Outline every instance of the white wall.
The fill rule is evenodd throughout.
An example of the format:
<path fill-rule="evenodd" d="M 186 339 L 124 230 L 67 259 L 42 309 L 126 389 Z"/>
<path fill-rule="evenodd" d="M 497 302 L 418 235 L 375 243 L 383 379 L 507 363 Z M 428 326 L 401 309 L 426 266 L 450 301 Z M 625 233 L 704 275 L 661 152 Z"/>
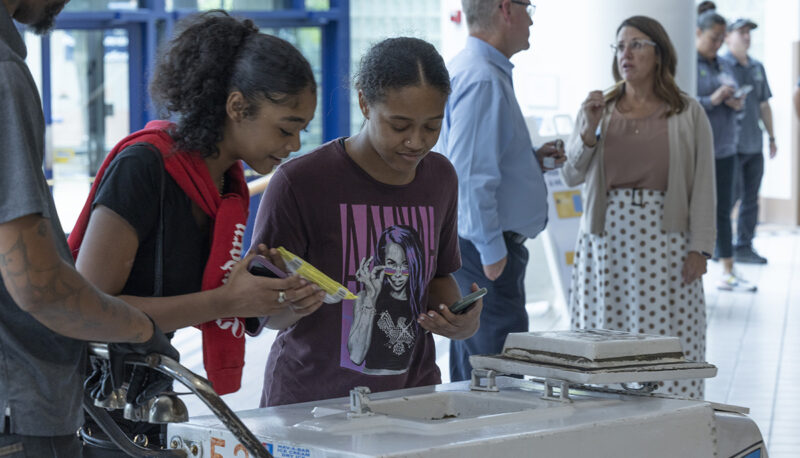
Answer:
<path fill-rule="evenodd" d="M 770 102 L 773 113 L 773 120 L 776 140 L 779 150 L 775 159 L 765 161 L 765 173 L 761 193 L 763 197 L 790 199 L 793 161 L 791 159 L 791 120 L 794 115 L 791 99 L 798 80 L 793 79 L 792 58 L 792 43 L 800 39 L 800 3 L 796 0 L 765 0 L 764 24 L 752 31 L 750 35 L 763 34 L 764 44 L 763 55 L 756 57 L 763 61 L 773 96 Z M 764 150 L 768 151 L 767 138 L 765 134 Z M 798 161 L 794 161 L 795 167 Z"/>

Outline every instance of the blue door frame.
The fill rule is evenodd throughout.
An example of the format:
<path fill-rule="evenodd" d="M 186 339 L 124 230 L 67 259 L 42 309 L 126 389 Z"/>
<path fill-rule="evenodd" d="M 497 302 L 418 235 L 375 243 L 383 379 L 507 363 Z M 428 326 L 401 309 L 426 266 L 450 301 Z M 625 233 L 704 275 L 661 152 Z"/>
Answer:
<path fill-rule="evenodd" d="M 350 60 L 349 17 L 349 0 L 330 0 L 330 9 L 323 11 L 305 10 L 305 0 L 292 0 L 290 9 L 270 11 L 231 11 L 231 15 L 251 18 L 263 27 L 282 28 L 319 27 L 322 33 L 322 68 L 321 97 L 323 136 L 324 141 L 350 134 L 349 86 L 341 82 L 348 81 Z M 135 10 L 81 12 L 64 12 L 57 17 L 56 29 L 77 30 L 96 30 L 118 28 L 125 29 L 129 35 L 130 132 L 140 129 L 150 120 L 156 117 L 146 94 L 146 79 L 155 61 L 158 43 L 158 25 L 162 22 L 167 38 L 171 33 L 175 22 L 194 12 L 182 10 L 170 12 L 166 11 L 163 0 L 142 0 L 142 8 Z M 47 123 L 52 123 L 50 83 L 50 53 L 49 38 L 45 36 L 42 40 L 43 106 Z"/>

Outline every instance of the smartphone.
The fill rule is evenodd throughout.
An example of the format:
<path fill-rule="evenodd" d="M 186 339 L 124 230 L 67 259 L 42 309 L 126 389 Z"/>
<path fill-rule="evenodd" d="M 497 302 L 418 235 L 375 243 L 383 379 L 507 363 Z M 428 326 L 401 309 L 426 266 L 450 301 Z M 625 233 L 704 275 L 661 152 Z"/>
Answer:
<path fill-rule="evenodd" d="M 734 98 L 740 98 L 746 95 L 750 92 L 752 91 L 753 87 L 752 85 L 744 85 L 736 90 L 733 95 Z"/>
<path fill-rule="evenodd" d="M 480 289 L 468 295 L 457 301 L 449 307 L 450 312 L 456 314 L 460 314 L 464 313 L 479 299 L 486 295 L 488 291 L 486 288 L 480 288 Z"/>
<path fill-rule="evenodd" d="M 549 157 L 544 157 L 542 161 L 543 168 L 550 170 L 563 167 L 563 162 L 559 163 L 556 163 L 556 159 L 553 157 L 551 157 L 547 156 Z"/>
<path fill-rule="evenodd" d="M 556 163 L 556 156 L 548 156 L 543 158 L 542 159 L 542 165 L 544 169 L 550 170 L 562 167 L 565 164 L 562 162 Z M 557 156 L 562 157 L 564 152 L 564 141 L 561 139 L 556 139 L 553 143 L 554 148 L 557 150 Z"/>
<path fill-rule="evenodd" d="M 265 256 L 258 255 L 249 263 L 248 270 L 252 275 L 263 276 L 273 278 L 286 278 L 287 274 L 267 260 Z"/>

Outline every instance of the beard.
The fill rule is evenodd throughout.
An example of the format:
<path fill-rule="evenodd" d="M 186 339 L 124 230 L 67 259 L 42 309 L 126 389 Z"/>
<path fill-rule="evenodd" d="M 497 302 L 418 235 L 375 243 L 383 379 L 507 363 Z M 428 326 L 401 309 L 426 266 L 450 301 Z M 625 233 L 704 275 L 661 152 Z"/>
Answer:
<path fill-rule="evenodd" d="M 45 8 L 42 17 L 30 25 L 36 35 L 43 35 L 49 32 L 53 28 L 57 14 L 60 12 L 66 3 L 66 1 L 62 1 L 57 3 L 52 4 Z"/>

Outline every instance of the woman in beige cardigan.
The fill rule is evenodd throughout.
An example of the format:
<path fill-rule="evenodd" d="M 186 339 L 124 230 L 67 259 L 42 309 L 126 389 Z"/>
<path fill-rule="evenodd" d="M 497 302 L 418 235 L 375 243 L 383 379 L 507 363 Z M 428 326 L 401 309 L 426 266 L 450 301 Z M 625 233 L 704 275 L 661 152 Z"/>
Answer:
<path fill-rule="evenodd" d="M 661 25 L 650 17 L 634 16 L 624 21 L 618 29 L 612 70 L 618 84 L 606 95 L 599 91 L 590 92 L 579 112 L 575 130 L 567 144 L 567 161 L 561 173 L 568 186 L 583 184 L 584 212 L 576 249 L 569 304 L 572 328 L 593 329 L 600 328 L 680 337 L 686 359 L 703 361 L 705 356 L 705 303 L 701 277 L 706 271 L 706 261 L 715 244 L 715 193 L 712 134 L 709 122 L 702 107 L 679 89 L 674 80 L 677 59 L 672 43 Z M 660 390 L 680 396 L 703 398 L 702 381 L 667 382 Z"/>

